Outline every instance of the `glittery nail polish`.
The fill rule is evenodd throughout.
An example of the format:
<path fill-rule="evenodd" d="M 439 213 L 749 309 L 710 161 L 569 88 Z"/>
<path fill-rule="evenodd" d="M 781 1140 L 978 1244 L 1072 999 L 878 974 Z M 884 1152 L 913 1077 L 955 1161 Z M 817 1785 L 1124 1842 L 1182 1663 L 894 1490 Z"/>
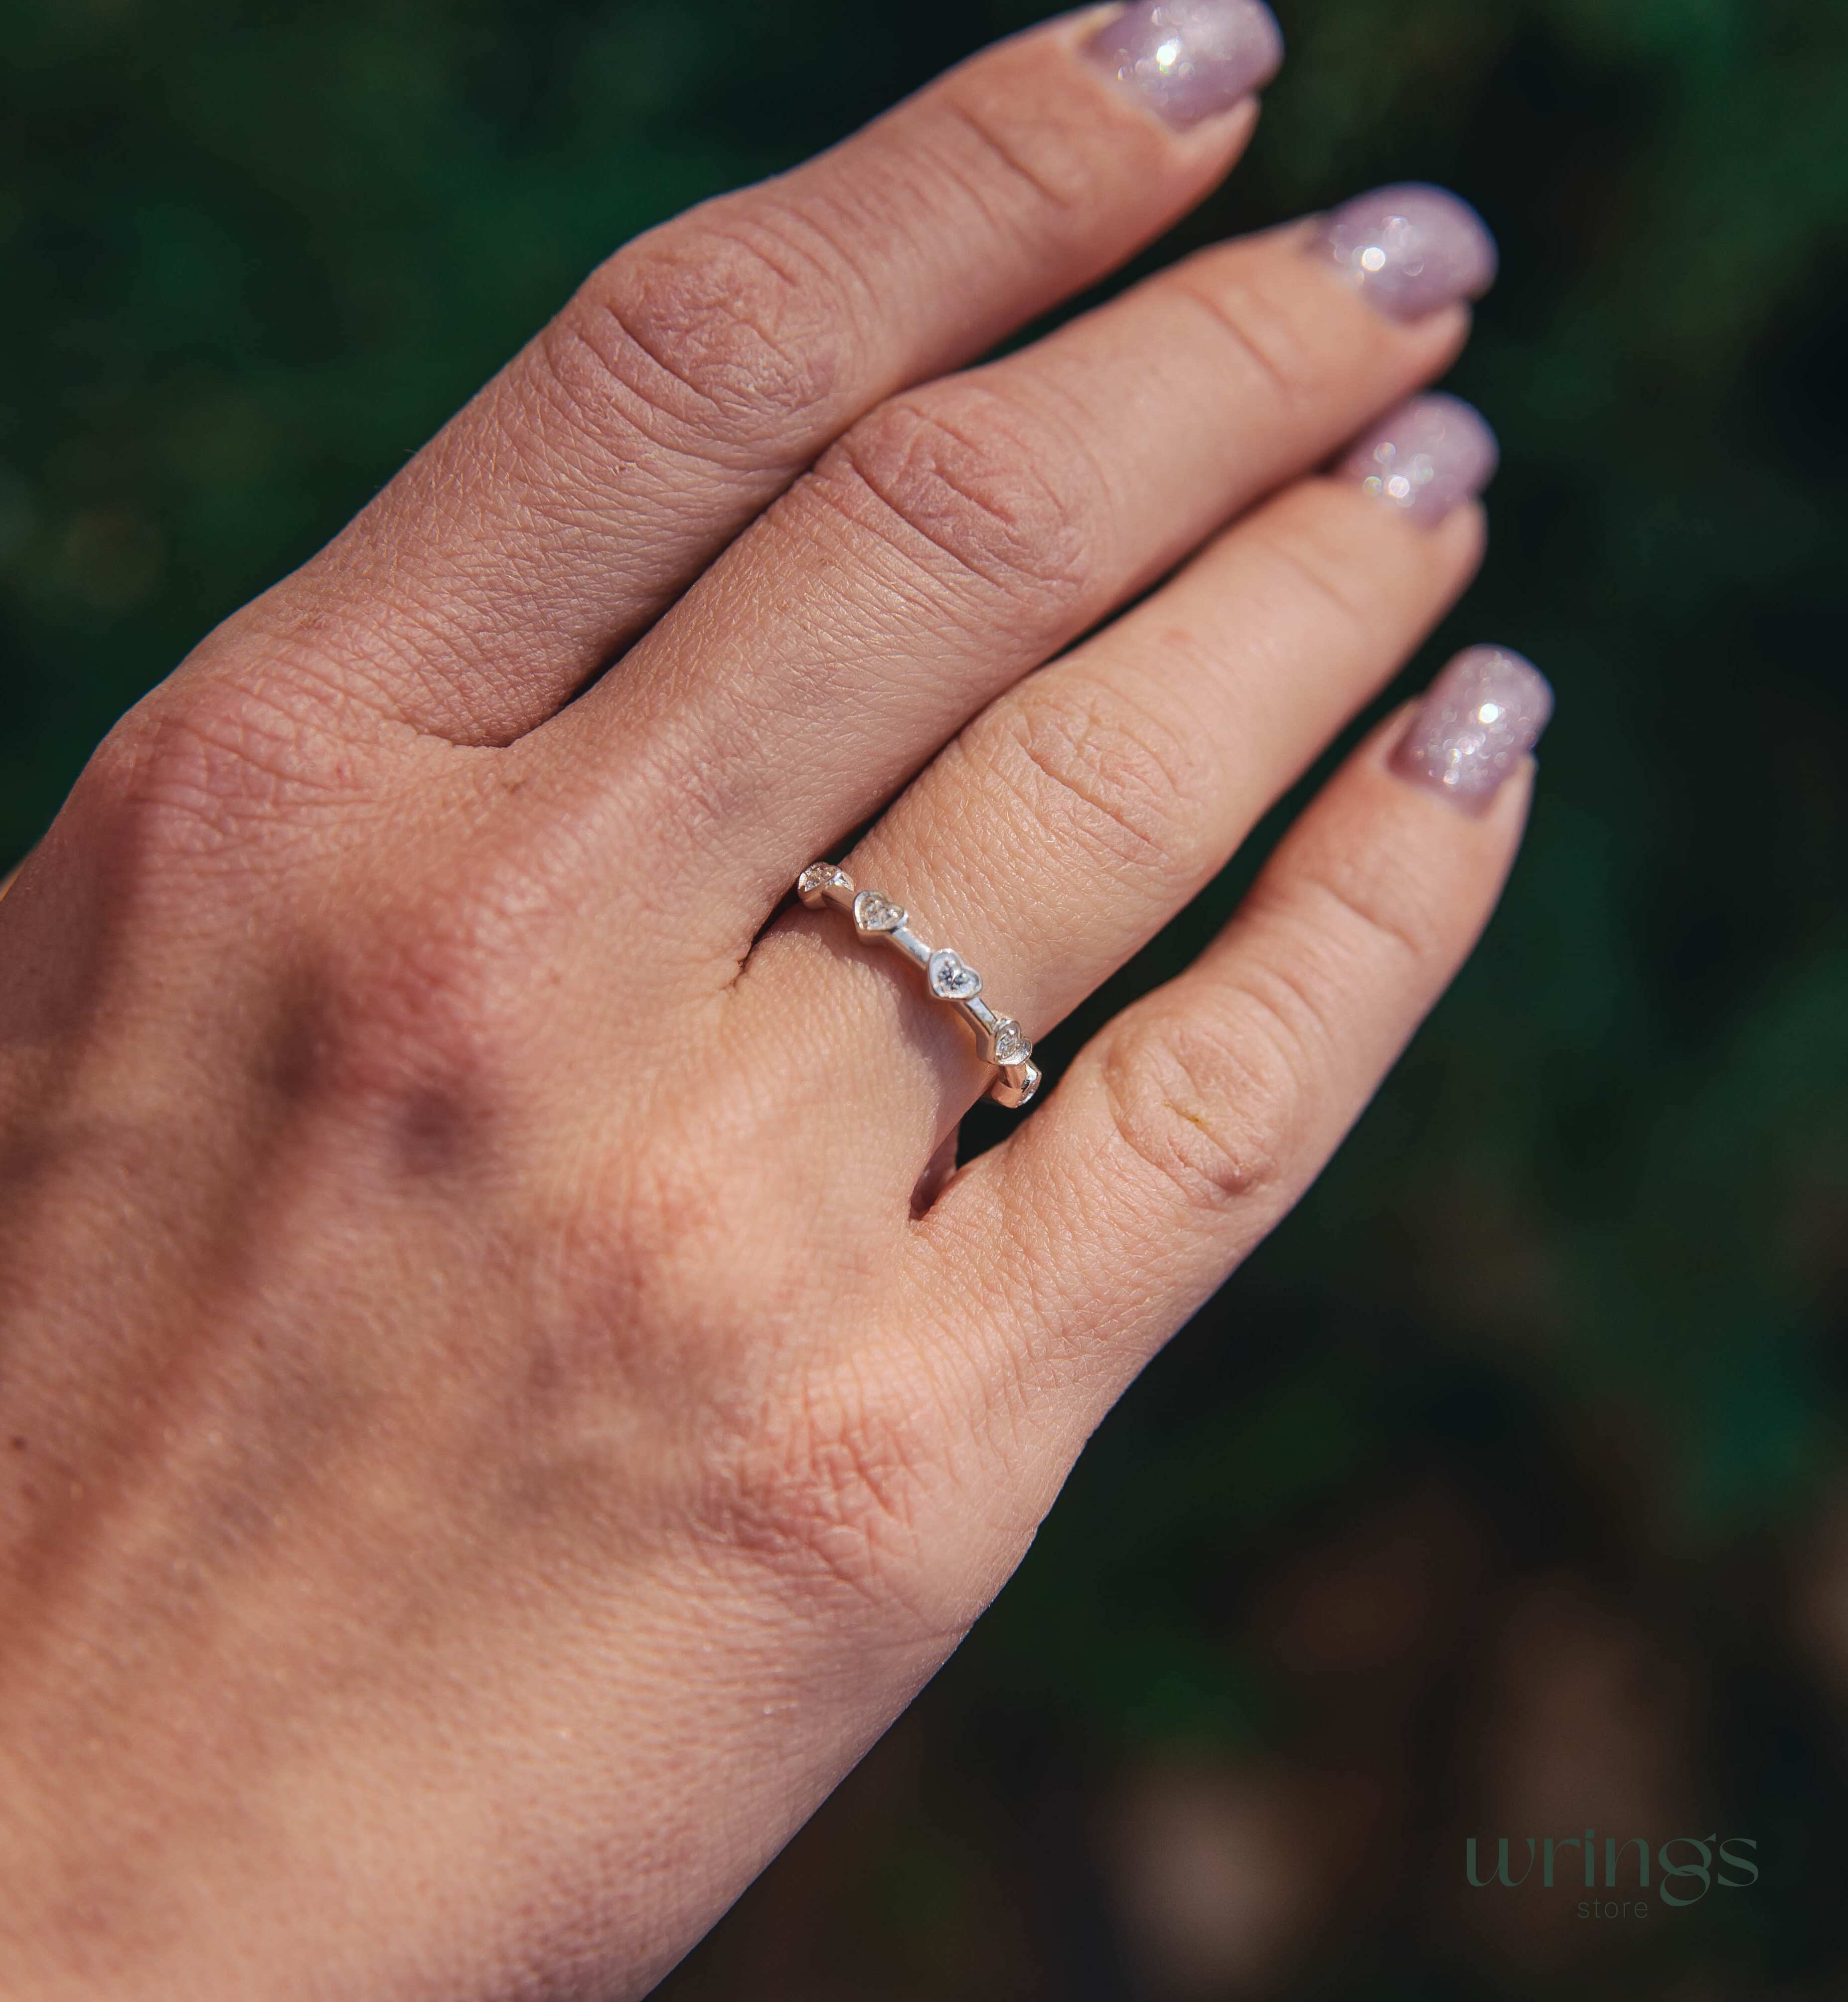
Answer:
<path fill-rule="evenodd" d="M 1498 790 L 1538 740 L 1553 712 L 1553 695 L 1547 682 L 1525 657 L 1503 647 L 1477 645 L 1456 655 L 1437 677 L 1391 759 L 1392 768 L 1402 777 L 1436 792 L 1464 811 L 1479 815 L 1487 812 Z"/>
<path fill-rule="evenodd" d="M 1337 476 L 1355 480 L 1364 492 L 1421 525 L 1434 525 L 1460 504 L 1480 493 L 1494 474 L 1499 456 L 1498 441 L 1485 420 L 1469 403 L 1439 392 L 1414 398 L 1389 413 L 1358 441 L 1337 469 Z"/>
<path fill-rule="evenodd" d="M 1096 33 L 1085 49 L 1089 60 L 1131 89 L 1173 127 L 1185 130 L 1230 108 L 1274 76 L 1285 53 L 1281 30 L 1262 0 L 1133 0 Z"/>
<path fill-rule="evenodd" d="M 1480 297 L 1493 282 L 1499 262 L 1494 239 L 1479 214 L 1460 198 L 1435 187 L 1410 183 L 1373 191 L 1345 204 L 1327 217 L 1315 239 L 1314 254 L 1329 260 L 1378 310 L 1397 320 L 1411 321 L 1458 301 Z"/>

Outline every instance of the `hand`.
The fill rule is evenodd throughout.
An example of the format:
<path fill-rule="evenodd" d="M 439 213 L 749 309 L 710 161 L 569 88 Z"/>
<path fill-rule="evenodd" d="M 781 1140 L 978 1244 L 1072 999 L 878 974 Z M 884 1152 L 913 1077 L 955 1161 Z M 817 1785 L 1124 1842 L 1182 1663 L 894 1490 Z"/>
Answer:
<path fill-rule="evenodd" d="M 1243 147 L 1278 50 L 1252 0 L 1198 0 L 1163 56 L 1146 9 L 1063 20 L 985 54 L 842 148 L 781 180 L 708 204 L 625 249 L 316 560 L 229 620 L 110 735 L 0 909 L 0 1986 L 31 1997 L 637 1995 L 685 1950 L 936 1669 L 1016 1564 L 1086 1435 L 1135 1372 L 1300 1195 L 1471 944 L 1518 842 L 1545 684 L 1511 655 L 1465 656 L 1417 717 L 1376 734 L 1314 801 L 1204 959 L 1110 1024 L 1006 1142 L 950 1176 L 957 1123 L 993 1075 L 911 968 L 787 896 L 799 869 L 872 823 L 843 861 L 982 971 L 984 996 L 1040 1036 L 1181 907 L 1456 598 L 1478 562 L 1492 441 L 1463 406 L 1408 397 L 1454 358 L 1494 253 L 1462 204 L 1404 190 L 1193 258 L 998 363 L 954 373 L 1011 329 L 1106 273 L 1199 199 Z"/>

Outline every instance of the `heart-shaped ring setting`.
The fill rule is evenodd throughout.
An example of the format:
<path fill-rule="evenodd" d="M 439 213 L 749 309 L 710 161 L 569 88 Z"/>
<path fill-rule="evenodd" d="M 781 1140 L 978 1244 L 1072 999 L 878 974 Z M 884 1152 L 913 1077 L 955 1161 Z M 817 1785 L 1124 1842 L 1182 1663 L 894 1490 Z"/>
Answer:
<path fill-rule="evenodd" d="M 881 941 L 923 971 L 930 996 L 954 1007 L 973 1034 L 982 1059 L 997 1067 L 985 1094 L 1001 1106 L 1017 1110 L 1034 1098 L 1043 1080 L 1041 1071 L 1032 1060 L 1030 1044 L 1017 1022 L 996 1013 L 980 998 L 984 986 L 981 974 L 952 948 L 933 948 L 912 929 L 907 909 L 880 891 L 856 888 L 852 877 L 837 864 L 818 860 L 801 870 L 795 884 L 801 902 L 807 909 L 850 909 L 857 936 L 862 940 Z"/>
<path fill-rule="evenodd" d="M 993 1060 L 999 1066 L 1006 1066 L 1026 1062 L 1031 1054 L 1030 1045 L 1017 1022 L 1005 1017 L 996 1020 L 992 1031 Z"/>
<path fill-rule="evenodd" d="M 968 1001 L 982 992 L 982 976 L 952 949 L 942 948 L 933 952 L 927 964 L 927 979 L 932 994 L 940 999 L 953 1001 Z"/>
<path fill-rule="evenodd" d="M 851 888 L 850 879 L 835 865 L 826 862 L 812 864 L 802 872 L 797 885 L 798 895 L 805 898 L 819 897 L 831 888 L 839 891 Z"/>
<path fill-rule="evenodd" d="M 856 928 L 863 935 L 879 935 L 894 932 L 906 923 L 907 911 L 877 890 L 861 890 L 855 899 L 853 914 Z"/>

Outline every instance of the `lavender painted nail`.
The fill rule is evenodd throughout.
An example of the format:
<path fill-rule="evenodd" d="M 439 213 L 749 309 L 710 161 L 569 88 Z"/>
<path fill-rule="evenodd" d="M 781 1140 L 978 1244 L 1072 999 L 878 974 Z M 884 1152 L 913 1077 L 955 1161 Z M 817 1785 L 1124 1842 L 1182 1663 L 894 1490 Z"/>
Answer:
<path fill-rule="evenodd" d="M 1357 481 L 1363 491 L 1422 525 L 1435 525 L 1458 505 L 1483 491 L 1498 466 L 1499 450 L 1494 433 L 1478 411 L 1456 397 L 1440 393 L 1419 396 L 1397 407 L 1357 443 L 1337 468 L 1337 476 Z"/>
<path fill-rule="evenodd" d="M 1376 309 L 1401 322 L 1416 319 L 1459 300 L 1479 298 L 1494 282 L 1499 259 L 1493 236 L 1476 211 L 1452 194 L 1428 185 L 1410 184 L 1379 190 L 1355 198 L 1329 215 L 1316 240 L 1317 254 L 1328 258 Z"/>
<path fill-rule="evenodd" d="M 1438 793 L 1460 809 L 1477 816 L 1487 812 L 1498 790 L 1538 740 L 1553 712 L 1553 695 L 1547 682 L 1524 657 L 1502 647 L 1477 645 L 1456 655 L 1435 680 L 1390 762 L 1400 776 Z"/>
<path fill-rule="evenodd" d="M 1086 46 L 1087 58 L 1132 89 L 1171 126 L 1185 130 L 1230 108 L 1275 75 L 1285 54 L 1281 33 L 1270 9 L 1259 0 L 1135 0 L 1100 30 Z"/>

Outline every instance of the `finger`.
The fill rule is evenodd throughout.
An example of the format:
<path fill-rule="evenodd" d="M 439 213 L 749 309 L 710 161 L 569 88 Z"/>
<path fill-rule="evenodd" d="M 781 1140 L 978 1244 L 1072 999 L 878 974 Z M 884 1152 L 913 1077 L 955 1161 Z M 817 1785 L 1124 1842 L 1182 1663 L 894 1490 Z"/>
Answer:
<path fill-rule="evenodd" d="M 1050 1102 L 1002 1146 L 964 1168 L 919 1227 L 924 1257 L 941 1282 L 936 1298 L 958 1288 L 965 1326 L 992 1330 L 993 1362 L 1020 1381 L 1022 1358 L 1086 1356 L 1103 1404 L 1295 1202 L 1473 946 L 1498 895 L 1523 827 L 1531 782 L 1530 748 L 1551 709 L 1547 685 L 1528 664 L 1500 650 L 1473 649 L 1447 668 L 1409 726 L 1402 714 L 1369 738 L 1288 835 L 1231 924 L 1194 968 L 1119 1016 L 1082 1052 Z"/>
<path fill-rule="evenodd" d="M 1373 218 L 1372 242 L 1403 248 L 1389 225 L 1405 201 L 1363 197 L 1327 228 L 1292 228 L 1202 253 L 1016 355 L 891 400 L 862 420 L 662 621 L 614 676 L 520 748 L 582 775 L 573 811 L 611 814 L 595 845 L 677 881 L 715 956 L 740 957 L 797 869 L 870 814 L 985 702 L 1175 563 L 1233 514 L 1310 466 L 1453 358 L 1468 324 L 1458 299 L 1487 282 L 1494 249 L 1478 218 L 1455 199 L 1428 190 L 1415 197 L 1422 264 L 1436 291 L 1386 291 L 1387 312 L 1369 303 L 1393 263 L 1355 282 L 1330 251 Z"/>
<path fill-rule="evenodd" d="M 346 682 L 424 729 L 474 741 L 506 741 L 551 713 L 668 602 L 720 548 L 856 417 L 896 389 L 964 361 L 1024 319 L 1103 274 L 1199 200 L 1244 145 L 1256 115 L 1250 93 L 1275 70 L 1281 42 L 1259 0 L 1211 0 L 1201 14 L 1217 37 L 1191 65 L 1192 95 L 1116 78 L 1093 13 L 1069 18 L 982 53 L 849 141 L 788 175 L 698 208 L 621 250 L 319 558 L 249 614 L 343 668 Z"/>
<path fill-rule="evenodd" d="M 856 884 L 896 896 L 932 945 L 951 947 L 981 972 L 986 1004 L 1037 1038 L 1130 957 L 1222 869 L 1254 823 L 1412 651 L 1473 574 L 1483 545 L 1480 510 L 1461 505 L 1493 469 L 1494 441 L 1480 417 L 1452 398 L 1428 396 L 1406 406 L 1357 448 L 1338 477 L 1302 482 L 1234 528 L 1152 598 L 989 706 L 906 791 L 844 862 Z M 880 1076 L 883 1129 L 912 1148 L 899 1172 L 951 1130 L 989 1077 L 961 1023 L 922 999 L 910 970 L 882 954 L 872 961 L 834 913 L 793 913 L 759 943 L 740 989 L 772 1018 L 849 958 L 861 962 L 852 989 L 859 1007 L 839 1010 L 813 1041 L 816 1059 L 842 1076 L 863 1075 L 868 1051 L 893 1051 Z M 1452 508 L 1431 525 L 1364 490 L 1383 461 L 1428 472 L 1417 491 L 1428 506 L 1446 489 Z"/>

